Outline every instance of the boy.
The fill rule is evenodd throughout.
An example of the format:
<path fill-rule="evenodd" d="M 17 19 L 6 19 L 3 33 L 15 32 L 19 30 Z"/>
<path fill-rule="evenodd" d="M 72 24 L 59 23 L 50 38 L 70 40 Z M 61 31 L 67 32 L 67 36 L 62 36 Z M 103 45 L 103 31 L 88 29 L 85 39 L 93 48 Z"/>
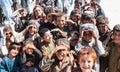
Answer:
<path fill-rule="evenodd" d="M 51 30 L 51 31 L 55 31 L 59 32 L 62 36 L 63 37 L 67 37 L 67 36 L 69 33 L 69 29 L 67 25 L 66 24 L 66 19 L 67 19 L 65 14 L 63 13 L 58 13 L 56 20 L 57 28 Z"/>
<path fill-rule="evenodd" d="M 87 47 L 80 48 L 82 49 L 78 52 L 77 57 L 77 61 L 79 65 L 78 67 L 73 69 L 72 72 L 95 72 L 93 69 L 93 67 L 96 61 L 97 57 L 95 50 L 92 48 L 87 46 Z"/>
<path fill-rule="evenodd" d="M 49 54 L 50 54 L 50 53 L 55 47 L 55 46 L 52 35 L 49 29 L 48 28 L 44 28 L 42 29 L 41 29 L 39 33 L 43 41 L 42 41 L 41 45 L 41 49 L 43 56 L 45 56 Z"/>
<path fill-rule="evenodd" d="M 118 24 L 114 26 L 113 31 L 112 37 L 113 41 L 114 42 L 109 43 L 109 44 L 106 49 L 106 54 L 109 55 L 108 67 L 108 71 L 106 72 L 120 72 L 120 24 Z"/>
<path fill-rule="evenodd" d="M 75 48 L 75 51 L 78 52 L 80 52 L 78 51 L 82 48 L 81 47 L 85 46 L 89 46 L 94 48 L 98 56 L 97 59 L 95 66 L 97 72 L 99 72 L 99 56 L 103 55 L 105 52 L 104 48 L 101 41 L 98 40 L 98 37 L 95 31 L 95 26 L 92 24 L 85 24 L 81 25 L 81 29 L 80 27 L 81 31 L 81 34 L 79 38 L 79 41 Z"/>
<path fill-rule="evenodd" d="M 51 72 L 66 72 L 67 69 L 69 65 L 72 65 L 73 64 L 72 60 L 73 62 L 73 57 L 70 53 L 69 55 L 68 52 L 70 50 L 69 47 L 70 49 L 69 42 L 66 38 L 62 38 L 58 39 L 56 43 L 57 43 L 57 45 L 55 49 L 51 51 L 51 53 L 45 57 L 44 56 L 39 66 L 42 70 L 44 72 L 48 72 L 46 71 Z M 68 54 L 69 56 L 66 55 Z"/>
<path fill-rule="evenodd" d="M 20 58 L 18 55 L 20 51 L 21 46 L 20 43 L 11 43 L 9 48 L 8 49 L 9 54 L 3 58 L 0 64 L 0 72 L 20 72 L 21 66 L 21 64 L 20 61 L 21 63 Z"/>

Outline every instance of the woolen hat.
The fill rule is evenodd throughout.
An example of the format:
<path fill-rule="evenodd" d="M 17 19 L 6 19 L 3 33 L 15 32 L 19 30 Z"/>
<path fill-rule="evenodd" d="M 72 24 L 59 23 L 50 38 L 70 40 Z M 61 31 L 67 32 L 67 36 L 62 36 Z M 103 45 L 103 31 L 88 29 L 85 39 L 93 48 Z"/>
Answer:
<path fill-rule="evenodd" d="M 120 31 L 120 24 L 118 24 L 114 26 L 113 29 L 114 30 Z"/>

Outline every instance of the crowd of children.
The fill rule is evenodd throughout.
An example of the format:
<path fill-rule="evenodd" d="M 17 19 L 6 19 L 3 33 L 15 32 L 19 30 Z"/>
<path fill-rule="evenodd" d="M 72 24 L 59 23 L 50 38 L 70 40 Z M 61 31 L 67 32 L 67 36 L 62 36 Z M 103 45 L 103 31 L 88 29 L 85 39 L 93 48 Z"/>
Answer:
<path fill-rule="evenodd" d="M 0 31 L 0 72 L 120 72 L 120 24 L 116 24 L 112 30 L 109 26 L 109 22 L 108 19 L 105 15 L 103 10 L 99 4 L 100 0 L 22 0 L 18 0 L 18 2 L 14 0 L 1 0 L 0 4 L 3 11 L 4 15 L 6 18 L 3 23 L 4 23 L 3 30 Z M 32 2 L 36 2 L 33 8 L 30 8 L 31 1 Z M 11 10 L 16 12 L 12 12 L 12 16 L 11 14 Z M 21 3 L 22 4 L 17 3 L 20 1 Z M 9 6 L 6 5 L 9 4 Z M 10 14 L 9 12 L 10 9 Z"/>

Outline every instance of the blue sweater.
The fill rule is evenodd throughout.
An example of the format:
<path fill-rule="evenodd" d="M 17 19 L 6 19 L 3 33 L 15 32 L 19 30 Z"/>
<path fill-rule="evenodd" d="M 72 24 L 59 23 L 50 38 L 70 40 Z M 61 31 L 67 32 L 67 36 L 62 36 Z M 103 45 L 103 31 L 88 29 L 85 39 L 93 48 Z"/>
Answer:
<path fill-rule="evenodd" d="M 20 62 L 20 58 L 21 57 L 17 56 L 13 59 L 12 60 L 8 57 L 10 56 L 5 56 L 1 62 L 0 65 L 0 72 L 20 72 L 21 65 Z"/>

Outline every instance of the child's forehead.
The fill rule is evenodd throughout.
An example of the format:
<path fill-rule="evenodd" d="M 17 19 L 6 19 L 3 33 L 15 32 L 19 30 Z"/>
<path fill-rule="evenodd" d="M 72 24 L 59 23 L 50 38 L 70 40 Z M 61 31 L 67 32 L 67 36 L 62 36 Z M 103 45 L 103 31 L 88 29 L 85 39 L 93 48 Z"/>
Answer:
<path fill-rule="evenodd" d="M 93 60 L 92 56 L 88 54 L 85 54 L 81 56 L 80 59 L 83 60 L 87 60 L 85 61 L 89 60 Z"/>

